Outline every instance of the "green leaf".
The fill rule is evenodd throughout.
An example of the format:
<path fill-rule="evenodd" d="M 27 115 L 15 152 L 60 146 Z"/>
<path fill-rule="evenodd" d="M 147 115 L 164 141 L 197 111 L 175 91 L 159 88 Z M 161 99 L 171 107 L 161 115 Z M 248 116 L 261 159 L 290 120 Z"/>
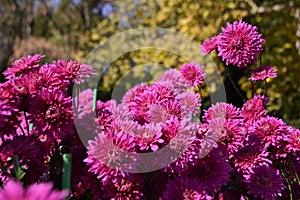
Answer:
<path fill-rule="evenodd" d="M 19 159 L 18 155 L 14 155 L 13 159 L 14 173 L 15 177 L 17 180 L 21 180 L 25 175 L 26 174 L 22 169 L 20 166 Z"/>

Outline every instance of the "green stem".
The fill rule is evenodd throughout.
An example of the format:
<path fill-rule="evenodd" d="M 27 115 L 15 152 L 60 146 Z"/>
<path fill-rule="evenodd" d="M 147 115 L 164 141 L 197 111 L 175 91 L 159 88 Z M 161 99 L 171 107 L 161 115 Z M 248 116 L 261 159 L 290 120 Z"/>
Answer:
<path fill-rule="evenodd" d="M 289 181 L 285 174 L 284 170 L 282 169 L 281 168 L 281 173 L 285 180 L 288 186 L 289 191 L 290 195 L 290 200 L 293 200 L 293 195 L 291 186 Z"/>
<path fill-rule="evenodd" d="M 97 89 L 94 89 L 94 93 L 93 106 L 93 111 L 95 111 L 97 103 Z"/>
<path fill-rule="evenodd" d="M 300 180 L 297 172 L 295 170 L 294 174 L 295 172 L 295 176 L 298 183 L 300 186 Z"/>
<path fill-rule="evenodd" d="M 29 130 L 31 131 L 32 130 L 34 125 L 32 124 L 34 123 L 30 123 Z"/>
<path fill-rule="evenodd" d="M 62 179 L 63 177 L 62 184 L 62 189 L 67 189 L 70 193 L 71 189 L 71 180 L 72 164 L 72 155 L 69 153 L 65 153 L 67 154 L 63 154 L 63 169 L 62 171 L 63 175 Z M 68 199 L 69 199 L 69 197 L 65 198 Z"/>
<path fill-rule="evenodd" d="M 296 171 L 295 169 L 294 171 L 294 166 L 293 168 L 292 164 L 290 160 L 290 158 L 288 155 L 288 164 L 291 172 L 294 173 L 294 174 L 299 185 L 300 185 L 300 180 L 298 175 Z"/>

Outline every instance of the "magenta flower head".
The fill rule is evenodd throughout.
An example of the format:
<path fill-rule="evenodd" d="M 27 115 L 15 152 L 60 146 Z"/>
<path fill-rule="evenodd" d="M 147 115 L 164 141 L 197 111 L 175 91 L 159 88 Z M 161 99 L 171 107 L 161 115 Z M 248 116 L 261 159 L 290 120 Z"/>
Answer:
<path fill-rule="evenodd" d="M 249 132 L 254 134 L 258 136 L 262 141 L 265 146 L 268 147 L 271 145 L 277 147 L 278 143 L 284 138 L 285 130 L 287 126 L 286 125 L 282 120 L 275 117 L 269 116 L 260 119 L 254 123 L 252 127 L 249 128 Z"/>
<path fill-rule="evenodd" d="M 219 36 L 217 35 L 215 36 L 214 36 L 205 40 L 202 45 L 201 48 L 202 54 L 203 56 L 213 51 L 217 48 L 217 44 L 219 40 Z"/>
<path fill-rule="evenodd" d="M 219 52 L 217 56 L 221 56 L 223 61 L 226 61 L 226 65 L 232 64 L 237 66 L 240 68 L 244 68 L 251 64 L 257 60 L 256 55 L 262 52 L 263 48 L 262 49 L 262 44 L 266 40 L 262 39 L 262 35 L 258 33 L 258 28 L 240 20 L 233 23 L 234 24 L 227 23 L 227 28 L 222 28 L 222 32 L 219 36 L 217 47 Z"/>
<path fill-rule="evenodd" d="M 240 119 L 241 117 L 239 108 L 235 107 L 234 105 L 223 102 L 219 102 L 214 105 L 212 105 L 209 109 L 205 111 L 205 113 L 203 117 L 206 122 L 217 118 L 232 119 Z"/>
<path fill-rule="evenodd" d="M 12 180 L 8 180 L 10 181 L 7 181 L 2 190 L 0 190 L 0 199 L 5 200 L 64 200 L 68 193 L 67 191 L 61 191 L 53 190 L 53 184 L 51 183 L 46 183 L 34 184 L 30 185 L 27 189 L 23 188 L 20 182 L 16 182 Z"/>
<path fill-rule="evenodd" d="M 182 110 L 182 114 L 183 116 L 187 116 L 193 114 L 191 115 L 196 115 L 200 113 L 200 109 L 201 103 L 200 97 L 198 93 L 190 92 L 184 92 L 180 94 L 176 97 L 178 98 L 181 105 Z"/>
<path fill-rule="evenodd" d="M 258 120 L 262 117 L 266 117 L 267 113 L 265 108 L 264 105 L 265 101 L 264 103 L 265 96 L 258 95 L 256 96 L 246 102 L 243 106 L 241 110 L 241 114 L 245 120 L 245 121 L 249 121 L 251 123 Z"/>
<path fill-rule="evenodd" d="M 206 157 L 199 159 L 197 165 L 193 166 L 192 165 L 188 171 L 187 169 L 187 175 L 191 177 L 197 177 L 204 188 L 209 194 L 213 194 L 217 191 L 230 180 L 230 174 L 233 170 L 228 163 L 227 163 L 225 158 L 221 156 L 219 151 L 217 150 L 212 150 Z"/>
<path fill-rule="evenodd" d="M 253 195 L 257 200 L 257 198 L 267 200 L 272 200 L 279 199 L 276 197 L 281 196 L 281 191 L 285 188 L 284 183 L 284 179 L 280 176 L 279 171 L 266 166 L 262 166 L 253 170 L 254 172 L 250 175 L 250 179 L 248 181 L 248 186 L 247 188 L 249 189 L 248 194 L 249 194 Z"/>
<path fill-rule="evenodd" d="M 45 57 L 44 55 L 36 54 L 32 56 L 30 55 L 21 58 L 12 63 L 12 67 L 7 69 L 2 73 L 7 77 L 5 78 L 9 79 L 13 78 L 17 76 L 21 76 L 29 74 L 31 72 L 37 72 L 40 67 L 38 63 L 39 63 L 41 59 Z"/>
<path fill-rule="evenodd" d="M 53 63 L 56 67 L 56 73 L 58 73 L 61 77 L 62 79 L 69 80 L 69 81 L 74 82 L 78 84 L 82 82 L 84 82 L 85 78 L 88 78 L 92 76 L 95 72 L 95 70 L 90 66 L 86 64 L 77 62 L 78 61 L 57 60 L 59 61 L 57 61 Z"/>
<path fill-rule="evenodd" d="M 262 144 L 260 139 L 255 135 L 251 135 L 247 140 L 244 145 L 244 147 L 234 154 L 234 160 L 235 166 L 240 173 L 241 171 L 247 180 L 249 178 L 248 174 L 253 172 L 253 169 L 259 166 L 267 166 L 272 163 L 272 161 L 268 159 L 269 152 L 268 154 L 266 147 Z"/>
<path fill-rule="evenodd" d="M 54 138 L 55 139 L 60 139 L 62 134 L 69 134 L 73 132 L 73 116 L 71 98 L 66 96 L 62 91 L 57 90 L 50 92 L 44 88 L 36 97 L 31 103 L 31 106 L 29 112 L 31 116 L 32 121 L 39 132 L 39 134 L 46 135 L 52 142 Z"/>
<path fill-rule="evenodd" d="M 194 62 L 190 62 L 192 63 L 183 64 L 180 69 L 180 71 L 185 80 L 187 80 L 190 85 L 190 86 L 194 86 L 201 85 L 204 81 L 205 76 L 206 74 L 204 71 L 204 67 Z"/>
<path fill-rule="evenodd" d="M 138 146 L 139 150 L 143 152 L 146 151 L 156 151 L 160 148 L 161 148 L 163 143 L 165 142 L 163 138 L 163 134 L 160 129 L 161 129 L 161 125 L 160 124 L 156 124 L 150 123 L 151 124 L 146 124 L 142 126 L 140 125 L 137 126 L 136 134 L 138 137 L 137 142 L 138 140 Z"/>
<path fill-rule="evenodd" d="M 34 91 L 35 89 L 37 93 L 41 91 L 44 88 L 50 91 L 50 92 L 54 90 L 54 89 L 58 89 L 64 91 L 65 91 L 69 83 L 69 80 L 66 80 L 61 77 L 61 75 L 56 72 L 56 65 L 52 64 L 46 64 L 42 66 L 41 67 L 37 73 L 33 73 L 28 76 L 28 78 L 32 83 L 34 86 Z"/>
<path fill-rule="evenodd" d="M 110 136 L 106 136 L 103 134 L 99 134 L 94 140 L 90 140 L 87 148 L 88 150 L 88 157 L 84 161 L 90 167 L 88 171 L 94 173 L 97 177 L 99 179 L 104 183 L 111 181 L 115 182 L 126 177 L 130 174 L 126 171 L 122 171 L 122 169 L 127 169 L 131 168 L 134 161 L 133 157 L 124 155 L 123 151 L 133 151 L 135 146 L 135 142 L 133 137 L 121 131 L 118 133 L 104 133 Z"/>
<path fill-rule="evenodd" d="M 175 102 L 175 95 L 173 92 L 171 87 L 160 82 L 154 84 L 150 86 L 143 84 L 138 85 L 128 91 L 124 96 L 122 100 L 123 105 L 127 108 L 130 113 L 131 117 L 140 124 L 142 125 L 146 123 L 150 123 L 152 119 L 156 117 L 156 111 L 168 111 L 169 115 L 175 115 L 180 113 L 180 106 L 177 99 Z M 157 105 L 164 110 L 158 109 Z M 156 106 L 153 108 L 151 107 Z"/>
<path fill-rule="evenodd" d="M 277 77 L 277 70 L 273 69 L 273 66 L 261 66 L 259 67 L 255 70 L 250 72 L 251 76 L 249 79 L 249 80 L 254 81 L 260 80 L 264 80 L 268 78 L 273 78 Z"/>
<path fill-rule="evenodd" d="M 207 195 L 200 182 L 197 178 L 179 177 L 177 177 L 173 180 L 171 179 L 167 182 L 166 189 L 163 194 L 160 200 L 178 200 L 176 199 L 185 200 L 209 200 L 213 199 L 211 196 Z"/>
<path fill-rule="evenodd" d="M 215 134 L 218 139 L 218 144 L 222 145 L 226 148 L 231 152 L 235 152 L 238 148 L 243 146 L 243 141 L 245 138 L 245 136 L 242 130 L 242 121 L 237 119 L 233 120 L 234 119 L 229 119 L 225 120 L 224 118 L 218 118 L 211 120 L 209 123 L 212 133 Z"/>

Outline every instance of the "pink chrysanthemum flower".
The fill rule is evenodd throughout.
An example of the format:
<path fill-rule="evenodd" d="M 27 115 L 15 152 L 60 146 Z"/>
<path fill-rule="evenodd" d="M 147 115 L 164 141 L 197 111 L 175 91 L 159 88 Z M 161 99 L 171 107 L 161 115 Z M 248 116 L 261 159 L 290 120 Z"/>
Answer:
<path fill-rule="evenodd" d="M 146 87 L 142 86 L 144 85 L 140 85 L 130 90 L 132 90 L 126 95 L 125 93 L 124 100 L 123 98 L 125 105 L 127 105 L 132 117 L 141 124 L 148 123 L 150 122 L 150 118 L 149 114 L 150 106 L 154 104 L 159 103 L 157 96 L 157 93 L 148 86 Z M 126 99 L 129 98 L 128 100 Z"/>
<path fill-rule="evenodd" d="M 202 54 L 203 56 L 213 51 L 217 48 L 217 44 L 219 39 L 219 36 L 217 35 L 215 36 L 214 36 L 205 40 L 202 45 L 201 48 Z"/>
<path fill-rule="evenodd" d="M 149 91 L 149 92 L 143 94 L 135 99 L 135 102 L 131 102 L 130 104 L 131 108 L 131 111 L 133 118 L 141 124 L 149 123 L 150 121 L 150 116 L 149 114 L 150 106 L 156 103 L 157 103 L 156 94 L 153 92 Z"/>
<path fill-rule="evenodd" d="M 160 200 L 178 200 L 176 199 L 185 200 L 209 200 L 214 199 L 206 193 L 202 185 L 200 184 L 198 179 L 196 178 L 181 177 L 177 177 L 173 180 L 171 179 L 167 182 L 166 189 L 163 193 L 162 198 L 161 196 Z"/>
<path fill-rule="evenodd" d="M 11 173 L 14 167 L 13 162 L 13 158 L 16 154 L 18 156 L 20 165 L 26 173 L 23 179 L 29 182 L 34 182 L 39 180 L 43 174 L 47 172 L 47 167 L 44 162 L 45 158 L 45 154 L 46 154 L 44 145 L 37 139 L 31 136 L 15 136 L 12 140 L 8 140 L 3 142 L 0 147 L 0 158 L 2 162 L 0 162 L 0 170 L 1 168 L 0 176 L 4 179 L 14 177 Z"/>
<path fill-rule="evenodd" d="M 107 198 L 115 200 L 125 200 L 134 199 L 136 200 L 143 199 L 144 196 L 143 191 L 144 186 L 143 184 L 143 180 L 135 175 L 135 176 L 132 175 L 127 177 L 118 179 L 116 182 L 109 181 L 104 184 L 103 188 L 106 193 L 104 194 L 104 198 Z"/>
<path fill-rule="evenodd" d="M 259 67 L 255 70 L 250 72 L 251 76 L 249 79 L 249 80 L 254 81 L 260 80 L 264 80 L 268 78 L 273 78 L 277 77 L 277 70 L 273 69 L 273 66 L 261 66 Z"/>
<path fill-rule="evenodd" d="M 193 87 L 200 85 L 204 82 L 204 79 L 206 74 L 204 71 L 204 67 L 194 62 L 190 62 L 192 63 L 183 64 L 180 69 L 180 72 L 185 79 L 186 80 L 189 82 L 190 86 L 195 86 Z"/>
<path fill-rule="evenodd" d="M 234 24 L 227 23 L 227 28 L 222 28 L 222 32 L 219 36 L 217 47 L 219 52 L 217 56 L 221 56 L 223 61 L 226 61 L 226 65 L 232 64 L 236 65 L 240 68 L 244 68 L 251 64 L 257 60 L 256 55 L 262 52 L 263 48 L 262 49 L 262 44 L 266 40 L 262 39 L 262 35 L 258 33 L 258 28 L 240 20 L 233 23 Z"/>
<path fill-rule="evenodd" d="M 44 55 L 36 54 L 32 56 L 30 55 L 21 58 L 12 63 L 12 67 L 7 69 L 3 73 L 6 77 L 8 79 L 15 78 L 13 77 L 19 76 L 26 75 L 30 73 L 31 72 L 37 72 L 40 66 L 39 65 L 40 60 L 45 57 Z"/>
<path fill-rule="evenodd" d="M 88 150 L 88 157 L 84 161 L 89 167 L 89 172 L 96 174 L 98 179 L 99 179 L 103 182 L 111 181 L 115 182 L 123 177 L 128 176 L 128 172 L 122 171 L 125 169 L 129 170 L 133 168 L 134 158 L 125 153 L 127 152 L 125 151 L 134 152 L 135 142 L 134 138 L 122 132 L 115 134 L 116 137 L 110 136 L 114 134 L 109 134 L 109 138 L 102 134 L 100 134 L 94 140 L 90 140 L 87 148 Z"/>
<path fill-rule="evenodd" d="M 77 62 L 77 61 L 58 60 L 52 64 L 55 65 L 55 72 L 60 75 L 61 78 L 62 76 L 62 79 L 68 80 L 75 83 L 80 84 L 78 83 L 84 82 L 85 79 L 91 77 L 94 73 L 95 75 L 95 70 L 90 66 L 86 64 Z"/>
<path fill-rule="evenodd" d="M 241 117 L 239 108 L 235 107 L 234 105 L 222 102 L 219 102 L 214 105 L 212 105 L 209 109 L 205 111 L 203 118 L 207 123 L 210 120 L 218 118 L 231 119 L 240 119 Z"/>
<path fill-rule="evenodd" d="M 176 94 L 183 92 L 189 85 L 188 83 L 183 77 L 180 72 L 175 69 L 170 69 L 164 73 L 159 77 L 158 82 L 161 82 L 171 86 Z"/>
<path fill-rule="evenodd" d="M 187 174 L 188 176 L 197 177 L 200 181 L 204 188 L 209 194 L 213 194 L 217 191 L 230 180 L 230 171 L 231 173 L 232 169 L 230 166 L 217 150 L 213 150 L 204 158 L 199 159 L 197 165 L 190 167 L 188 171 L 187 169 Z"/>
<path fill-rule="evenodd" d="M 31 116 L 32 121 L 40 134 L 45 135 L 51 140 L 54 139 L 60 139 L 62 134 L 69 134 L 73 132 L 72 126 L 73 124 L 73 116 L 71 98 L 66 96 L 63 92 L 57 90 L 50 92 L 45 89 L 43 89 L 40 94 L 37 95 L 35 99 L 31 102 L 31 106 L 29 112 Z"/>
<path fill-rule="evenodd" d="M 260 166 L 264 165 L 267 166 L 273 162 L 267 158 L 269 154 L 266 149 L 263 145 L 260 140 L 257 136 L 253 135 L 249 137 L 247 142 L 245 142 L 244 147 L 234 154 L 234 159 L 235 167 L 236 167 L 238 171 L 242 172 L 245 177 L 248 178 L 249 173 L 252 173 L 254 168 Z"/>
<path fill-rule="evenodd" d="M 165 110 L 171 114 L 176 112 L 177 108 L 174 108 L 179 106 L 179 103 L 175 101 L 175 96 L 172 91 L 170 87 L 160 83 L 156 83 L 155 85 L 149 86 L 141 84 L 133 88 L 126 93 L 122 101 L 123 105 L 127 106 L 130 113 L 134 120 L 140 122 L 138 123 L 142 125 L 146 123 L 151 123 L 151 117 L 150 108 L 154 105 L 160 105 L 165 108 Z"/>
<path fill-rule="evenodd" d="M 243 146 L 243 141 L 245 137 L 245 136 L 242 130 L 242 125 L 241 120 L 235 119 L 229 119 L 225 120 L 224 118 L 218 118 L 211 120 L 209 124 L 212 132 L 212 133 L 217 135 L 218 141 L 218 143 L 227 148 L 231 153 L 235 151 L 239 148 Z"/>
<path fill-rule="evenodd" d="M 258 120 L 262 117 L 265 117 L 266 115 L 266 110 L 264 106 L 264 99 L 265 97 L 260 95 L 256 95 L 258 96 L 255 96 L 251 99 L 246 102 L 243 106 L 241 110 L 241 114 L 245 120 L 246 121 L 250 121 L 250 123 L 254 123 L 253 122 Z M 266 99 L 265 102 L 266 104 Z"/>
<path fill-rule="evenodd" d="M 300 151 L 300 130 L 293 128 L 290 130 L 290 134 L 288 134 L 285 140 L 289 143 L 288 144 L 286 147 L 286 148 L 288 152 L 292 152 L 295 153 Z"/>
<path fill-rule="evenodd" d="M 250 176 L 250 178 L 248 181 L 248 194 L 250 194 L 257 198 L 265 200 L 273 200 L 277 199 L 278 196 L 281 196 L 281 192 L 285 187 L 284 183 L 284 179 L 280 176 L 279 171 L 266 166 L 262 166 L 253 170 L 253 172 Z"/>
<path fill-rule="evenodd" d="M 63 91 L 65 91 L 69 83 L 69 80 L 65 79 L 62 79 L 58 73 L 56 71 L 56 66 L 53 64 L 46 64 L 42 66 L 41 67 L 37 73 L 31 73 L 28 77 L 29 80 L 33 82 L 35 92 L 39 92 L 44 88 L 50 91 L 51 92 L 56 89 Z"/>
<path fill-rule="evenodd" d="M 201 104 L 200 97 L 198 93 L 190 92 L 185 92 L 180 94 L 176 97 L 179 99 L 179 104 L 180 102 L 181 108 L 183 113 L 181 114 L 184 116 L 190 116 L 191 114 L 195 116 L 196 115 L 200 113 L 200 109 L 199 111 Z"/>
<path fill-rule="evenodd" d="M 53 184 L 51 183 L 44 183 L 34 184 L 30 185 L 27 189 L 23 188 L 20 182 L 16 182 L 12 180 L 10 180 L 5 183 L 4 187 L 0 192 L 0 199 L 5 200 L 57 200 L 64 200 L 68 194 L 67 190 L 61 191 L 53 190 Z"/>
<path fill-rule="evenodd" d="M 267 116 L 267 117 L 262 118 L 254 123 L 252 127 L 249 128 L 249 132 L 254 134 L 258 136 L 262 141 L 267 148 L 271 145 L 276 146 L 279 142 L 281 140 L 284 138 L 284 134 L 286 126 L 286 124 L 280 119 L 271 116 Z"/>
<path fill-rule="evenodd" d="M 150 123 L 152 124 L 148 124 L 141 126 L 142 125 L 138 125 L 137 129 L 134 131 L 136 136 L 138 137 L 137 141 L 139 150 L 143 152 L 146 151 L 146 152 L 151 151 L 156 151 L 160 148 L 161 148 L 164 142 L 165 142 L 163 138 L 163 134 L 161 131 L 161 124 L 154 124 Z"/>

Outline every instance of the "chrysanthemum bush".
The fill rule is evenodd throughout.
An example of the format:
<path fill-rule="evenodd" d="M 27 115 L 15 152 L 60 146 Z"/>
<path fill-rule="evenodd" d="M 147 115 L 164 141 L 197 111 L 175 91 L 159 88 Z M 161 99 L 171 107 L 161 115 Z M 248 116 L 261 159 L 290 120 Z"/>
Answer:
<path fill-rule="evenodd" d="M 88 88 L 71 98 L 70 92 L 74 84 L 79 84 L 96 73 L 91 66 L 73 61 L 60 60 L 44 65 L 39 64 L 44 56 L 39 54 L 26 56 L 14 62 L 4 73 L 6 81 L 0 84 L 0 179 L 2 187 L 0 191 L 0 199 L 62 199 L 69 195 L 70 199 L 160 199 L 164 200 L 181 199 L 262 199 L 266 200 L 285 199 L 300 199 L 300 178 L 300 131 L 274 116 L 268 115 L 268 79 L 277 77 L 277 72 L 269 63 L 266 67 L 256 63 L 258 55 L 262 53 L 264 39 L 256 27 L 240 20 L 223 27 L 221 33 L 206 40 L 202 46 L 202 55 L 216 51 L 227 67 L 253 68 L 249 75 L 249 80 L 253 84 L 252 91 L 253 97 L 245 102 L 241 108 L 225 102 L 220 102 L 203 111 L 201 101 L 201 93 L 194 92 L 205 86 L 205 76 L 204 67 L 194 62 L 183 64 L 179 70 L 171 69 L 160 76 L 157 81 L 151 84 L 142 83 L 127 91 L 119 104 L 115 99 L 105 102 L 94 99 L 94 91 Z M 62 191 L 63 167 L 62 154 L 72 155 L 72 166 L 71 187 Z M 255 93 L 255 83 L 259 81 L 266 85 L 264 94 Z M 89 140 L 86 148 L 81 141 L 78 132 Z M 143 155 L 155 155 L 145 160 Z"/>

